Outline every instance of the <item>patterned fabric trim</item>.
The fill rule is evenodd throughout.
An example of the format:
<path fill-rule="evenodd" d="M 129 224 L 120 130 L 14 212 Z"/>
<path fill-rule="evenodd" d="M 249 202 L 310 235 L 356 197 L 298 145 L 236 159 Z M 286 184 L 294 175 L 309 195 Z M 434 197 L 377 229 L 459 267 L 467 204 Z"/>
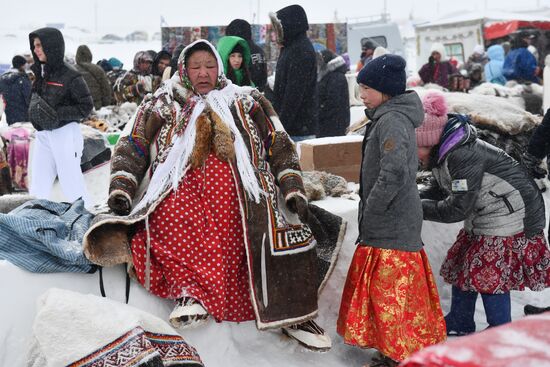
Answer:
<path fill-rule="evenodd" d="M 277 205 L 277 192 L 274 183 L 274 178 L 269 171 L 260 171 L 260 177 L 266 194 L 269 223 L 270 222 L 269 228 L 271 229 L 270 238 L 272 255 L 288 255 L 309 250 L 316 244 L 316 242 L 309 227 L 303 224 L 294 224 L 288 223 L 280 209 Z M 299 192 L 296 192 L 296 195 L 303 195 Z"/>
<path fill-rule="evenodd" d="M 146 332 L 140 327 L 136 327 L 117 339 L 76 362 L 72 363 L 67 367 L 130 367 L 147 366 L 154 359 L 161 359 L 169 364 L 174 364 L 172 362 L 186 361 L 189 365 L 203 366 L 200 357 L 194 348 L 189 345 L 179 336 L 157 334 Z"/>
<path fill-rule="evenodd" d="M 111 174 L 110 179 L 111 182 L 118 179 L 126 180 L 131 182 L 134 186 L 138 186 L 138 183 L 136 178 L 133 174 L 126 171 L 116 171 Z"/>
<path fill-rule="evenodd" d="M 151 344 L 159 353 L 165 365 L 171 365 L 171 362 L 180 362 L 184 361 L 189 364 L 193 363 L 199 366 L 203 365 L 199 355 L 195 349 L 187 343 L 178 335 L 169 335 L 146 332 L 144 333 Z"/>

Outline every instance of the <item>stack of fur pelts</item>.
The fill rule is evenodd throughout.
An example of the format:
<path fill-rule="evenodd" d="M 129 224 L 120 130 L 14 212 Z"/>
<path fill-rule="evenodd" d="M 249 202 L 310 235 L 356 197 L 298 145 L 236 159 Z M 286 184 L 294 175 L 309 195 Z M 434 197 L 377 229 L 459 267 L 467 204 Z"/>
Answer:
<path fill-rule="evenodd" d="M 137 109 L 137 104 L 132 102 L 126 102 L 118 106 L 109 106 L 103 107 L 98 111 L 96 113 L 97 118 L 103 120 L 107 122 L 109 131 L 118 131 L 122 130 L 127 123 L 133 116 Z"/>
<path fill-rule="evenodd" d="M 102 132 L 106 132 L 109 128 L 109 126 L 108 122 L 102 119 L 97 116 L 90 116 L 87 120 L 83 121 L 83 125 L 84 124 Z"/>
<path fill-rule="evenodd" d="M 505 98 L 489 95 L 448 92 L 443 92 L 448 106 L 449 113 L 458 113 L 468 115 L 478 131 L 480 138 L 504 150 L 513 157 L 518 160 L 525 149 L 535 127 L 539 125 L 543 116 L 531 114 L 521 107 L 521 101 L 516 97 Z M 427 90 L 423 88 L 415 88 L 421 97 Z"/>
<path fill-rule="evenodd" d="M 543 88 L 541 85 L 535 83 L 529 84 L 519 84 L 515 81 L 508 81 L 505 86 L 491 83 L 483 83 L 469 92 L 473 94 L 490 95 L 509 99 L 512 103 L 516 104 L 532 114 L 542 114 Z"/>
<path fill-rule="evenodd" d="M 347 181 L 342 177 L 322 171 L 303 171 L 303 182 L 307 197 L 309 201 L 322 200 L 328 196 L 337 197 L 341 197 L 349 194 L 352 192 L 348 188 Z"/>

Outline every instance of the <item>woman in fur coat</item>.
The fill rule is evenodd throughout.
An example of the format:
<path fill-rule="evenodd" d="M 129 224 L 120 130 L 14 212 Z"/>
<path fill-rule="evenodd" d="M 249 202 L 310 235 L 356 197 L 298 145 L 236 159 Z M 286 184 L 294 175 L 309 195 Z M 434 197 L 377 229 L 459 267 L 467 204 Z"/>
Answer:
<path fill-rule="evenodd" d="M 330 349 L 330 338 L 311 320 L 317 313 L 317 294 L 325 279 L 318 281 L 319 276 L 330 272 L 319 267 L 316 249 L 324 238 L 312 236 L 315 228 L 305 224 L 314 218 L 329 217 L 330 213 L 313 212 L 312 205 L 308 207 L 295 148 L 270 105 L 256 89 L 237 87 L 225 78 L 219 53 L 207 40 L 199 40 L 186 47 L 179 57 L 178 72 L 140 105 L 131 128 L 115 147 L 108 206 L 121 216 L 98 216 L 86 235 L 84 245 L 87 256 L 94 262 L 105 265 L 132 262 L 138 280 L 148 290 L 159 297 L 178 300 L 170 319 L 175 326 L 190 326 L 210 317 L 219 322 L 255 320 L 259 329 L 282 327 L 285 332 L 310 348 Z M 321 232 L 336 234 L 331 243 L 341 242 L 344 224 L 340 218 L 332 216 L 334 227 L 322 225 Z"/>

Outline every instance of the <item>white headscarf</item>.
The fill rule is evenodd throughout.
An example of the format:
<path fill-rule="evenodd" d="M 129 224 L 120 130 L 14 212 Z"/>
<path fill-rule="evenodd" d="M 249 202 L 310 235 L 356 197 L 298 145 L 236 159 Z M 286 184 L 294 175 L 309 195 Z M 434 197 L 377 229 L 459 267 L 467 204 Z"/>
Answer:
<path fill-rule="evenodd" d="M 190 98 L 196 103 L 186 128 L 182 133 L 174 138 L 172 146 L 164 162 L 158 165 L 150 181 L 146 194 L 133 210 L 133 213 L 139 210 L 159 197 L 168 187 L 171 182 L 172 190 L 176 190 L 187 167 L 194 148 L 196 136 L 196 121 L 207 106 L 220 117 L 223 122 L 229 127 L 235 138 L 235 149 L 238 171 L 245 191 L 255 202 L 259 202 L 262 191 L 255 174 L 255 170 L 251 162 L 250 156 L 241 134 L 236 125 L 230 108 L 238 95 L 251 93 L 252 87 L 238 87 L 225 77 L 221 58 L 215 47 L 208 40 L 200 39 L 187 46 L 180 55 L 178 63 L 178 70 L 169 83 L 182 83 L 183 79 L 179 72 L 186 67 L 184 60 L 187 53 L 192 47 L 199 43 L 205 43 L 212 51 L 216 58 L 218 65 L 218 79 L 219 89 L 214 89 L 205 95 L 196 94 Z"/>

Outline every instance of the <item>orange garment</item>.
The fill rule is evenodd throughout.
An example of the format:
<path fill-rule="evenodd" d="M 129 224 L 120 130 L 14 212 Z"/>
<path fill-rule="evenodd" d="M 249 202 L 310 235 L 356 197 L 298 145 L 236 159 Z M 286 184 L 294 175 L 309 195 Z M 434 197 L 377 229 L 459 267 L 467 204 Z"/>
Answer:
<path fill-rule="evenodd" d="M 425 251 L 413 252 L 375 248 L 367 246 L 358 246 L 349 269 L 343 293 L 337 326 L 337 331 L 344 339 L 345 343 L 362 347 L 374 348 L 393 360 L 400 361 L 422 348 L 444 341 L 446 337 L 446 327 L 439 301 L 438 291 Z"/>

